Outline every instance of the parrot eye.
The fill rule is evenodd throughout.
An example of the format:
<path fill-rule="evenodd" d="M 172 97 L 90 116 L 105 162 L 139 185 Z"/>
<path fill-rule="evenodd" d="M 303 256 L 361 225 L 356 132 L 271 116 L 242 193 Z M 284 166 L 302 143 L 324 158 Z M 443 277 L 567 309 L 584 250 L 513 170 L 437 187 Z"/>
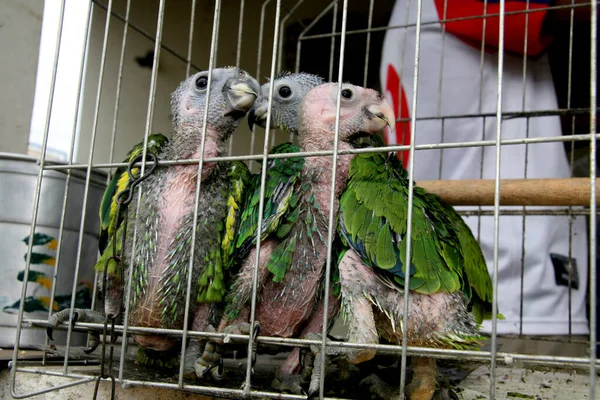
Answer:
<path fill-rule="evenodd" d="M 290 97 L 292 93 L 291 89 L 287 86 L 282 86 L 279 90 L 278 92 L 279 94 L 282 98 L 286 98 Z"/>
<path fill-rule="evenodd" d="M 198 77 L 195 83 L 197 88 L 200 89 L 206 89 L 206 88 L 208 84 L 208 78 L 204 76 Z"/>
<path fill-rule="evenodd" d="M 351 99 L 353 94 L 351 90 L 349 89 L 343 89 L 341 92 L 341 96 L 346 99 Z"/>

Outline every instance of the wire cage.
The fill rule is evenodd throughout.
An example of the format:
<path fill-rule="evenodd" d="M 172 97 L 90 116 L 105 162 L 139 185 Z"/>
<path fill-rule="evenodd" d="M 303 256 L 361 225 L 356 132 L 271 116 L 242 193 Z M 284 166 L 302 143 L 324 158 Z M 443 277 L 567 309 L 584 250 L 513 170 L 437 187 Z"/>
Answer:
<path fill-rule="evenodd" d="M 458 382 L 460 398 L 565 398 L 570 395 L 596 398 L 597 344 L 597 222 L 596 218 L 597 2 L 571 1 L 466 1 L 402 0 L 392 1 L 234 0 L 91 0 L 85 4 L 85 37 L 77 81 L 77 109 L 66 163 L 57 163 L 47 154 L 57 74 L 70 1 L 57 0 L 59 15 L 48 105 L 29 235 L 33 238 L 39 226 L 40 194 L 48 172 L 64 173 L 66 187 L 57 242 L 57 259 L 51 287 L 56 287 L 61 268 L 62 239 L 70 182 L 85 175 L 75 262 L 69 308 L 72 316 L 79 278 L 93 267 L 84 263 L 84 227 L 92 190 L 98 171 L 109 173 L 128 164 L 120 161 L 131 147 L 156 132 L 171 131 L 170 94 L 180 81 L 196 72 L 231 64 L 246 70 L 262 84 L 284 71 L 315 73 L 332 82 L 344 81 L 379 90 L 394 107 L 397 128 L 384 134 L 387 147 L 377 150 L 363 148 L 341 152 L 336 145 L 329 151 L 299 153 L 306 157 L 337 157 L 343 153 L 397 151 L 409 173 L 409 188 L 420 185 L 457 207 L 482 245 L 493 284 L 493 318 L 485 328 L 490 338 L 482 351 L 435 349 L 408 346 L 405 331 L 402 344 L 367 345 L 250 335 L 229 335 L 248 344 L 244 352 L 226 366 L 242 362 L 229 383 L 183 379 L 184 345 L 178 366 L 165 374 L 136 368 L 132 360 L 133 334 L 167 334 L 181 339 L 226 337 L 221 333 L 193 331 L 186 323 L 181 330 L 129 326 L 126 307 L 123 323 L 106 320 L 105 324 L 78 322 L 60 325 L 67 335 L 65 343 L 22 344 L 24 332 L 47 328 L 47 318 L 33 317 L 25 308 L 32 273 L 33 239 L 28 244 L 10 375 L 11 396 L 19 399 L 86 384 L 92 396 L 94 382 L 114 385 L 176 389 L 227 398 L 306 398 L 300 394 L 280 393 L 269 386 L 272 375 L 259 371 L 263 362 L 270 368 L 282 360 L 260 355 L 254 368 L 247 361 L 260 343 L 280 346 L 283 351 L 298 347 L 371 347 L 398 360 L 390 380 L 402 395 L 407 384 L 408 358 L 426 355 L 459 366 L 480 377 Z M 276 130 L 249 129 L 242 123 L 230 140 L 228 156 L 187 160 L 158 160 L 159 165 L 243 161 L 265 181 L 268 152 L 275 144 L 298 139 Z M 504 386 L 513 370 L 566 372 L 573 385 L 568 387 L 555 374 L 557 393 L 523 374 L 521 389 Z M 362 398 L 366 395 L 329 374 L 321 375 L 319 397 Z M 87 356 L 72 338 L 91 329 L 102 333 L 102 347 Z M 62 379 L 45 388 L 24 389 L 19 383 L 24 377 L 41 375 Z M 329 245 L 325 267 L 325 310 L 328 302 L 330 272 L 337 266 Z M 535 340 L 539 347 L 503 350 L 502 341 Z M 544 303 L 547 278 L 561 291 L 560 301 Z M 254 322 L 258 297 L 255 265 L 250 322 Z M 40 360 L 22 358 L 24 348 L 44 350 Z M 573 344 L 584 353 L 546 352 L 547 346 L 566 349 Z M 97 301 L 101 279 L 95 279 L 91 308 L 103 309 Z M 154 166 L 145 153 L 139 162 L 142 175 Z M 545 240 L 562 242 L 562 253 L 537 243 Z M 334 213 L 329 214 L 328 238 L 336 236 Z M 131 276 L 125 283 L 124 305 L 130 301 Z M 50 291 L 48 318 L 54 313 L 55 290 Z M 550 238 L 543 220 L 559 226 Z M 411 214 L 409 210 L 407 252 L 411 252 Z M 323 338 L 334 316 L 325 314 Z M 526 319 L 538 312 L 539 326 Z M 521 30 L 523 38 L 515 40 L 512 33 Z M 314 366 L 326 370 L 325 359 Z M 512 325 L 498 319 L 502 312 Z M 186 311 L 192 298 L 188 287 Z M 411 293 L 404 291 L 405 305 Z M 541 256 L 535 250 L 547 249 Z"/>

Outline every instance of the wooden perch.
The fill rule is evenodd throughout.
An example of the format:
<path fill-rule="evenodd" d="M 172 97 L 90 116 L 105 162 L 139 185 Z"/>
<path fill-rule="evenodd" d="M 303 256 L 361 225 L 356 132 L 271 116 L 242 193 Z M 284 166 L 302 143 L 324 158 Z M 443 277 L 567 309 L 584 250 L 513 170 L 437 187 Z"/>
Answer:
<path fill-rule="evenodd" d="M 500 179 L 500 205 L 514 206 L 590 206 L 590 178 L 559 178 L 557 179 Z M 441 181 L 415 181 L 416 185 L 438 195 L 451 205 L 471 205 L 494 206 L 494 180 L 443 180 Z M 596 179 L 597 186 L 600 179 Z"/>

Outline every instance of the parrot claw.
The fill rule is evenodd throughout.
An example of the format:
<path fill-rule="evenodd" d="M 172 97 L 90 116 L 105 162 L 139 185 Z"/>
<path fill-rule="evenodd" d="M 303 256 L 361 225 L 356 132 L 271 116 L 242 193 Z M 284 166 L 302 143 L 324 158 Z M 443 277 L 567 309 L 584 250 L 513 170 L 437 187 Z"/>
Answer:
<path fill-rule="evenodd" d="M 90 354 L 94 352 L 96 350 L 100 343 L 100 334 L 97 332 L 89 332 L 89 340 L 90 346 L 82 349 L 85 354 Z M 112 342 L 116 341 L 116 335 L 115 338 L 111 338 Z"/>
<path fill-rule="evenodd" d="M 255 321 L 253 329 L 248 322 L 241 322 L 232 324 L 225 327 L 222 332 L 226 334 L 222 342 L 226 344 L 231 343 L 236 343 L 236 339 L 231 338 L 229 335 L 233 334 L 246 335 L 251 335 L 254 341 L 258 335 L 260 331 L 260 323 L 257 321 Z"/>
<path fill-rule="evenodd" d="M 77 321 L 82 322 L 103 323 L 105 318 L 102 313 L 87 309 L 81 309 L 75 308 L 73 311 L 73 317 L 70 324 L 75 324 Z M 50 325 L 47 327 L 46 332 L 49 339 L 54 341 L 53 335 L 54 331 L 60 324 L 69 320 L 70 313 L 70 309 L 64 309 L 50 316 L 48 321 Z"/>
<path fill-rule="evenodd" d="M 308 400 L 315 399 L 319 398 L 319 393 L 318 389 L 315 391 L 309 391 L 307 398 Z"/>
<path fill-rule="evenodd" d="M 367 387 L 370 394 L 382 399 L 399 399 L 400 395 L 397 389 L 394 388 L 377 375 L 373 373 L 362 380 L 359 384 L 360 387 Z"/>
<path fill-rule="evenodd" d="M 302 348 L 300 351 L 299 361 L 301 366 L 302 372 L 302 376 L 305 381 L 309 381 L 312 374 L 313 369 L 314 365 L 314 353 L 310 349 L 306 348 Z"/>
<path fill-rule="evenodd" d="M 217 381 L 223 380 L 225 373 L 222 356 L 222 348 L 217 344 L 209 341 L 205 344 L 203 354 L 195 360 L 195 371 L 198 378 L 204 379 L 208 376 L 209 372 L 213 378 Z"/>
<path fill-rule="evenodd" d="M 278 374 L 273 380 L 271 384 L 272 388 L 282 393 L 288 393 L 307 396 L 307 393 L 302 386 L 306 382 L 302 375 L 284 375 L 282 376 Z"/>
<path fill-rule="evenodd" d="M 459 400 L 459 398 L 457 394 L 452 390 L 448 388 L 443 388 L 439 390 L 438 390 L 434 396 L 433 400 Z"/>
<path fill-rule="evenodd" d="M 225 378 L 226 374 L 225 375 L 224 365 L 222 357 L 218 361 L 216 366 L 212 368 L 211 372 L 213 379 L 217 382 L 221 381 Z"/>
<path fill-rule="evenodd" d="M 260 323 L 257 321 L 256 320 L 253 329 L 253 339 L 256 339 L 258 336 L 260 332 Z"/>
<path fill-rule="evenodd" d="M 310 380 L 309 392 L 309 398 L 314 398 L 310 396 L 319 396 L 320 377 L 322 373 L 326 373 L 326 369 L 327 365 L 325 363 L 329 361 L 334 362 L 338 365 L 341 380 L 345 380 L 349 378 L 349 363 L 345 357 L 346 353 L 344 348 L 332 347 L 326 347 L 326 354 L 321 353 L 321 344 L 316 345 L 311 345 L 309 349 L 305 349 L 300 353 L 303 354 L 303 375 L 306 380 Z M 306 335 L 304 339 L 322 341 L 322 335 L 312 332 Z M 322 360 L 324 368 L 319 367 Z M 319 362 L 315 368 L 315 361 Z M 327 342 L 332 341 L 328 337 Z"/>

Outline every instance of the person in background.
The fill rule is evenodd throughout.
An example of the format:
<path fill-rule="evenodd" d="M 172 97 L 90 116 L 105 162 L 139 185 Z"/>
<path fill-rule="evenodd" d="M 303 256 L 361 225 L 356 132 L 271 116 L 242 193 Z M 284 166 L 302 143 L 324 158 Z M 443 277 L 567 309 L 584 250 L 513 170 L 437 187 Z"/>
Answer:
<path fill-rule="evenodd" d="M 498 259 L 498 306 L 505 319 L 498 321 L 498 335 L 520 335 L 498 340 L 500 351 L 567 356 L 586 356 L 589 328 L 586 313 L 586 295 L 588 276 L 588 260 L 586 222 L 583 216 L 576 217 L 541 215 L 500 215 Z M 499 4 L 495 1 L 461 0 L 423 0 L 416 116 L 415 144 L 427 144 L 495 140 L 498 84 Z M 556 110 L 558 106 L 546 50 L 556 34 L 570 31 L 556 27 L 570 23 L 571 9 L 549 10 L 549 5 L 571 5 L 571 0 L 526 0 L 505 2 L 504 45 L 502 87 L 502 113 L 528 113 Z M 410 144 L 410 121 L 413 104 L 417 9 L 417 0 L 396 0 L 389 24 L 384 43 L 380 71 L 381 85 L 397 115 L 396 133 L 386 135 L 386 144 Z M 414 180 L 457 179 L 494 179 L 496 168 L 495 146 L 415 151 Z M 500 179 L 539 178 L 569 178 L 571 174 L 563 142 L 534 143 L 502 146 L 500 170 Z M 502 140 L 562 136 L 559 115 L 533 116 L 504 116 L 502 123 Z M 493 268 L 494 218 L 489 214 L 464 218 L 480 242 L 491 275 Z M 575 23 L 590 21 L 590 10 L 589 6 L 574 8 Z M 501 210 L 523 211 L 522 207 L 502 206 Z M 483 332 L 491 332 L 491 321 L 485 321 Z M 408 150 L 400 155 L 407 167 L 409 155 Z M 545 336 L 536 340 L 527 336 Z M 481 207 L 486 212 L 494 207 Z"/>

